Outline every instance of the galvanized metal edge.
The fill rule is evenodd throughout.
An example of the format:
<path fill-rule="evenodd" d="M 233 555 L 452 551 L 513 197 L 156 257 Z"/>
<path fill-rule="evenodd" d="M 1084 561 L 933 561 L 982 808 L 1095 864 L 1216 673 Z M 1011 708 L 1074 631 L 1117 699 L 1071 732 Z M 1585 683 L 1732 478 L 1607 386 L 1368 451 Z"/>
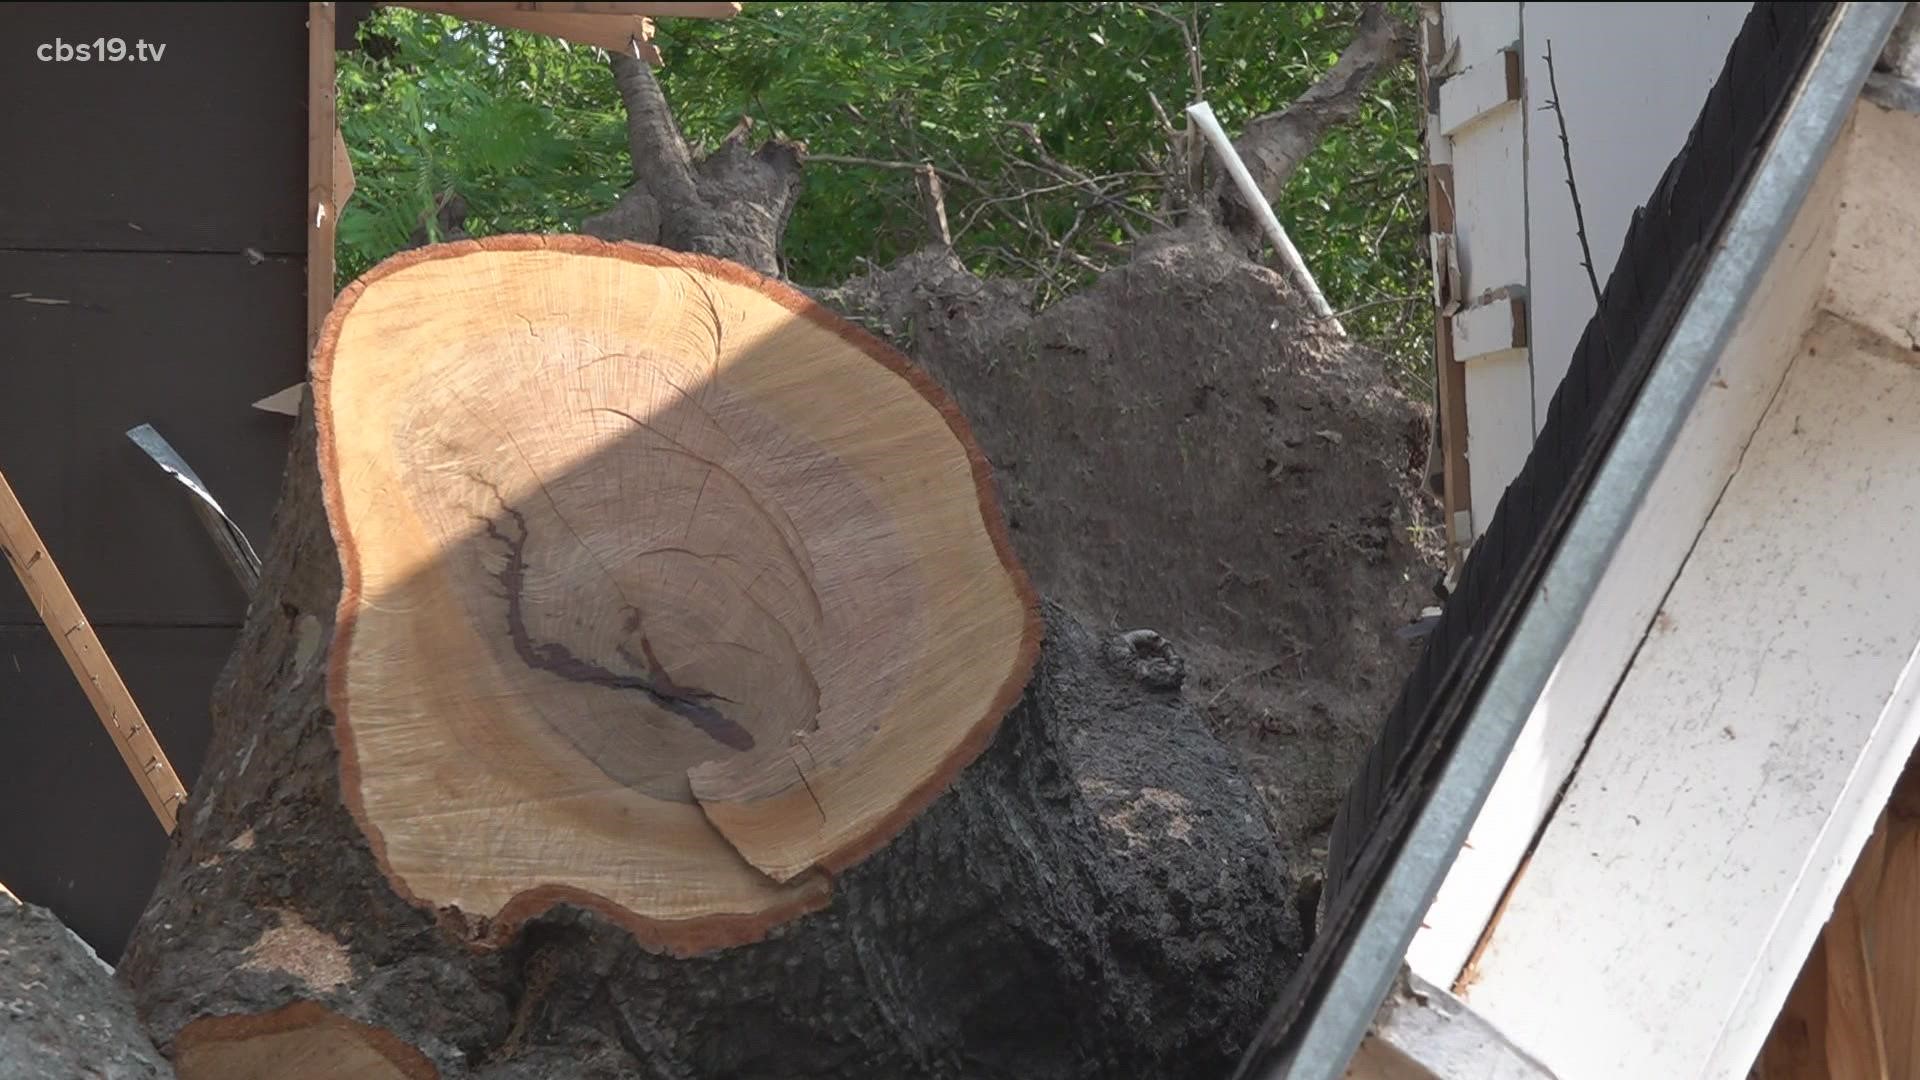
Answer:
<path fill-rule="evenodd" d="M 1339 1080 L 1403 963 L 1404 954 L 1627 527 L 1836 139 L 1905 2 L 1847 3 L 1836 14 L 1829 35 L 1791 104 L 1630 414 L 1521 617 L 1512 640 L 1495 663 L 1477 706 L 1464 722 L 1459 742 L 1356 931 L 1354 944 L 1318 1005 L 1304 1019 L 1292 1059 L 1267 1072 L 1262 1080 Z"/>

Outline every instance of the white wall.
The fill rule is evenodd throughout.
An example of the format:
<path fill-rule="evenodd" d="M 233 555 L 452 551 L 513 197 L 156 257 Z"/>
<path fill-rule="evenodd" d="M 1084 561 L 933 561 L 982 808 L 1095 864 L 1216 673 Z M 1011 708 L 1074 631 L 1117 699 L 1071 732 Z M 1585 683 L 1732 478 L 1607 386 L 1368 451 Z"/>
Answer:
<path fill-rule="evenodd" d="M 1594 266 L 1603 288 L 1619 255 L 1629 221 L 1682 146 L 1752 4 L 1748 3 L 1446 3 L 1441 12 L 1453 62 L 1444 77 L 1464 81 L 1495 60 L 1499 49 L 1517 43 L 1524 65 L 1524 100 L 1485 112 L 1450 133 L 1432 157 L 1454 164 L 1455 230 L 1466 298 L 1515 285 L 1526 288 L 1530 346 L 1490 353 L 1455 334 L 1455 353 L 1465 365 L 1472 535 L 1485 533 L 1501 495 L 1522 466 L 1595 304 L 1583 269 L 1556 119 L 1544 106 L 1552 97 L 1544 55 L 1550 40 Z"/>
<path fill-rule="evenodd" d="M 1750 8 L 1750 3 L 1525 3 L 1521 5 L 1529 131 L 1526 162 L 1535 434 L 1595 304 L 1581 261 L 1555 115 L 1540 108 L 1551 98 L 1545 54 L 1549 40 L 1595 267 L 1602 288 L 1618 255 L 1633 211 L 1647 199 L 1671 159 L 1680 150 Z M 1469 426 L 1477 420 L 1469 407 Z"/>
<path fill-rule="evenodd" d="M 1520 40 L 1520 3 L 1443 3 L 1443 26 L 1449 45 L 1448 83 L 1442 86 L 1439 129 L 1454 171 L 1456 203 L 1454 241 L 1465 299 L 1524 284 L 1527 273 L 1525 202 L 1525 114 L 1522 101 L 1504 101 L 1504 51 Z M 1516 475 L 1534 439 L 1531 369 L 1526 348 L 1509 348 L 1511 325 L 1464 310 L 1451 321 L 1455 361 L 1464 365 L 1468 467 L 1472 481 L 1471 530 L 1477 536 L 1491 518 L 1501 492 Z M 1468 333 L 1476 324 L 1491 332 L 1482 336 Z"/>

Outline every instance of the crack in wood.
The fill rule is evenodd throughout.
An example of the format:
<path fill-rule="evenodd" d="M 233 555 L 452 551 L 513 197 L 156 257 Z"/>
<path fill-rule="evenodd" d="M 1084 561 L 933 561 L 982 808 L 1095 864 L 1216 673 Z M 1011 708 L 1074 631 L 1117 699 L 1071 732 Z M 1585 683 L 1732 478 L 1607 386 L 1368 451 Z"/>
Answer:
<path fill-rule="evenodd" d="M 481 518 L 486 535 L 506 547 L 506 564 L 494 576 L 501 586 L 507 606 L 506 618 L 509 637 L 518 656 L 530 669 L 544 671 L 571 682 L 614 689 L 638 691 L 662 709 L 684 719 L 718 743 L 740 752 L 756 746 L 752 733 L 708 702 L 732 702 L 719 695 L 676 683 L 664 670 L 644 633 L 639 640 L 649 674 L 642 676 L 620 674 L 582 657 L 558 642 L 534 642 L 524 612 L 525 548 L 531 533 L 523 513 L 508 504 L 495 486 L 486 484 L 520 535 L 510 538 L 493 519 Z M 638 630 L 639 610 L 629 603 L 628 630 Z M 622 656 L 632 657 L 623 647 Z"/>

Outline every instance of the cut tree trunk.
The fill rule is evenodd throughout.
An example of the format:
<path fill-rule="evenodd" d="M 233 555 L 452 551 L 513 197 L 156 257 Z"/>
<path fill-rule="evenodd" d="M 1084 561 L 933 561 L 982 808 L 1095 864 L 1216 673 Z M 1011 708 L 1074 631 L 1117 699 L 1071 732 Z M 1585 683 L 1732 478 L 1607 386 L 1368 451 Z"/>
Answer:
<path fill-rule="evenodd" d="M 392 261 L 341 297 L 313 367 L 323 486 L 347 581 L 330 673 L 349 805 L 402 893 L 491 923 L 496 936 L 560 899 L 598 909 L 653 945 L 684 952 L 745 942 L 826 898 L 827 877 L 885 842 L 982 749 L 1030 674 L 1040 632 L 1032 594 L 1008 547 L 983 461 L 951 402 L 900 354 L 786 288 L 719 260 L 572 237 L 508 237 L 444 246 Z M 465 304 L 433 303 L 481 282 L 487 288 Z"/>
<path fill-rule="evenodd" d="M 1053 608 L 1036 668 L 1037 616 L 999 526 L 984 466 L 951 404 L 902 357 L 784 287 L 737 268 L 649 249 L 519 238 L 427 248 L 394 261 L 339 303 L 315 363 L 314 418 L 303 419 L 255 604 L 216 699 L 214 741 L 164 876 L 122 965 L 148 1025 L 186 1079 L 255 1077 L 1213 1077 L 1227 1069 L 1304 942 L 1257 797 L 1179 688 L 1182 662 L 1148 630 L 1099 639 Z"/>

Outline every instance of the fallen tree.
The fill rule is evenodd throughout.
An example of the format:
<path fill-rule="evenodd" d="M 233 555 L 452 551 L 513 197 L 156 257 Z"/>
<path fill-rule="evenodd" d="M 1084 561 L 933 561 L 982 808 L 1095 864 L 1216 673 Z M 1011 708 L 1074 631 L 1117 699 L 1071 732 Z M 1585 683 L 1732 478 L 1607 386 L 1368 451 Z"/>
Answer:
<path fill-rule="evenodd" d="M 1402 528 L 1425 442 L 1417 414 L 1359 354 L 1306 317 L 1279 277 L 1250 260 L 1255 234 L 1208 202 L 1083 294 L 1036 316 L 937 248 L 826 297 L 906 344 L 959 403 L 890 347 L 779 282 L 702 255 L 776 273 L 781 228 L 799 190 L 804 148 L 735 137 L 695 162 L 645 66 L 616 59 L 638 179 L 592 232 L 691 253 L 554 238 L 502 238 L 426 248 L 391 262 L 343 294 L 324 334 L 254 607 L 215 700 L 213 742 L 161 881 L 121 966 L 150 1032 L 184 1077 L 1214 1077 L 1227 1069 L 1306 942 L 1298 880 L 1325 796 L 1269 812 L 1203 711 L 1182 689 L 1186 661 L 1160 632 L 1091 631 L 1076 612 L 1113 617 L 1112 589 L 1203 609 L 1191 571 L 1148 565 L 1121 533 L 1131 513 L 1193 535 L 1209 513 L 1244 529 L 1250 496 L 1284 507 L 1283 519 L 1212 551 L 1224 565 L 1285 567 L 1286 587 L 1242 581 L 1269 609 L 1221 627 L 1164 623 L 1177 633 L 1285 632 L 1320 641 L 1299 681 L 1358 718 L 1389 690 L 1417 552 Z M 1247 158 L 1274 189 L 1363 83 L 1404 50 L 1400 30 L 1375 8 L 1346 57 L 1300 107 L 1251 125 Z M 1106 510 L 1070 498 L 1086 429 L 1133 415 L 1139 483 L 1117 471 Z M 1102 382 L 1171 368 L 1210 387 L 1161 418 Z M 1064 551 L 1112 544 L 1120 580 L 1092 579 Z M 1035 601 L 1015 551 L 1032 564 L 1047 603 Z M 1251 425 L 1256 446 L 1217 437 Z"/>

